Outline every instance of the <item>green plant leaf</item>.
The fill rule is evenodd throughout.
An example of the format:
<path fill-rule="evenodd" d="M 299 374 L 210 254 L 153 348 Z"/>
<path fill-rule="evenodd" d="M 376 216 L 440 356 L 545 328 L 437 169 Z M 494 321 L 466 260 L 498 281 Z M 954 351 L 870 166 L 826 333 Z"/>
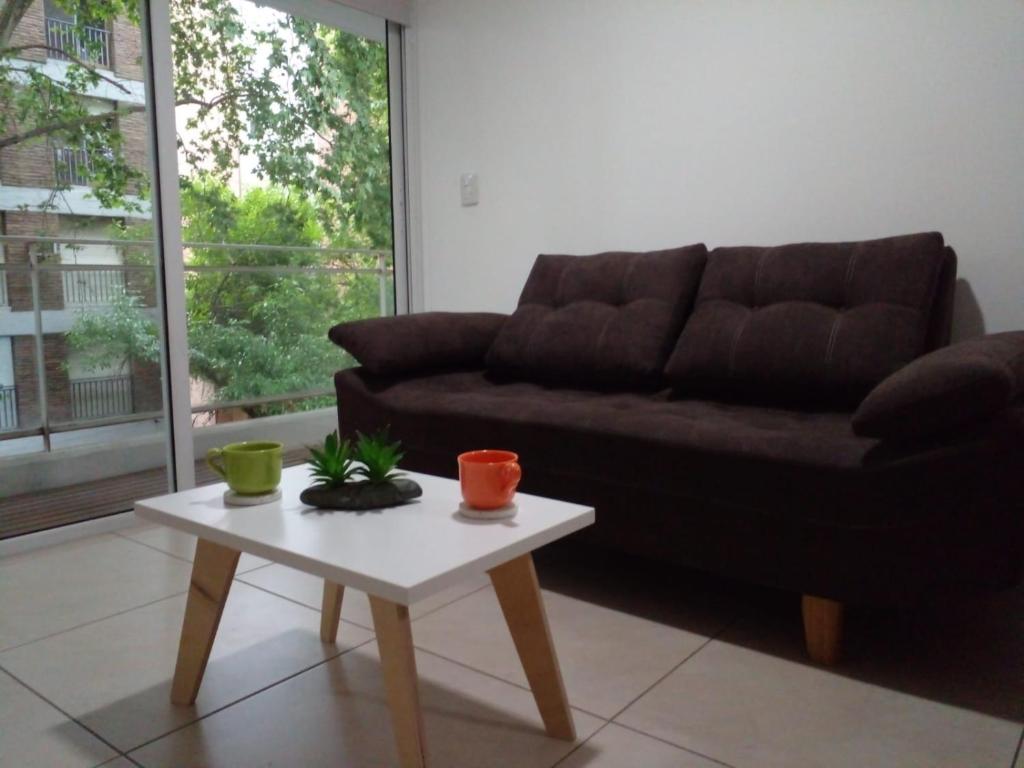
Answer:
<path fill-rule="evenodd" d="M 370 483 L 377 484 L 387 482 L 403 474 L 394 470 L 405 454 L 401 451 L 401 441 L 390 442 L 388 428 L 386 427 L 370 437 L 358 432 L 355 453 L 355 459 L 363 465 L 355 468 L 355 473 L 362 476 Z"/>
<path fill-rule="evenodd" d="M 309 446 L 310 458 L 308 462 L 312 477 L 321 483 L 330 487 L 338 487 L 349 481 L 355 473 L 352 445 L 348 439 L 340 440 L 336 430 L 325 437 L 323 450 L 313 446 Z"/>

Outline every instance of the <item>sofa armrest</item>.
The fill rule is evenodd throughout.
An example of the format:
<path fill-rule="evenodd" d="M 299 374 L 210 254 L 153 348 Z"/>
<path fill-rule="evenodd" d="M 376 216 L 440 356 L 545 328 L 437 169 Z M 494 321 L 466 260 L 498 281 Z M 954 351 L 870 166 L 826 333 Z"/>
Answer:
<path fill-rule="evenodd" d="M 508 315 L 493 313 L 428 312 L 424 313 L 375 318 L 342 323 L 331 328 L 328 335 L 333 342 L 347 351 L 372 375 L 393 375 L 422 370 L 483 366 L 486 353 Z"/>
<path fill-rule="evenodd" d="M 1024 330 L 989 335 L 947 346 L 921 357 L 892 374 L 871 391 L 852 417 L 853 430 L 859 435 L 892 440 L 904 440 L 929 437 L 953 431 L 989 419 L 1024 394 Z"/>

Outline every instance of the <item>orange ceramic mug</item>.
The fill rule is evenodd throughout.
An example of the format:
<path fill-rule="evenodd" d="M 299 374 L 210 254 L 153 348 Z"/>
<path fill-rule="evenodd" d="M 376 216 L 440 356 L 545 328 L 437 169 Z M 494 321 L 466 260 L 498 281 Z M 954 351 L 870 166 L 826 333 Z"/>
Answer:
<path fill-rule="evenodd" d="M 521 477 L 521 470 L 516 453 L 503 450 L 477 450 L 460 454 L 458 458 L 460 483 L 463 497 L 467 505 L 473 508 L 487 510 L 500 508 L 506 505 L 512 500 Z"/>

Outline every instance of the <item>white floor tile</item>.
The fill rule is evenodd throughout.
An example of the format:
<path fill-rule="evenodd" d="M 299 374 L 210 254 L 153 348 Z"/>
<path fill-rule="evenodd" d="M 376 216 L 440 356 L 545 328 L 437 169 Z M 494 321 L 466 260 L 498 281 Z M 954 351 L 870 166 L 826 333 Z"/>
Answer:
<path fill-rule="evenodd" d="M 585 745 L 559 764 L 558 768 L 625 768 L 632 765 L 641 768 L 721 768 L 721 764 L 612 723 L 607 725 L 587 741 Z"/>
<path fill-rule="evenodd" d="M 319 614 L 238 582 L 232 588 L 195 708 L 171 706 L 169 696 L 186 596 L 181 595 L 0 654 L 0 664 L 123 751 L 132 748 L 338 653 L 343 649 L 372 639 L 372 633 L 349 623 L 342 624 L 338 645 L 326 646 L 319 641 Z"/>
<path fill-rule="evenodd" d="M 244 574 L 240 580 L 303 604 L 320 611 L 322 597 L 323 579 L 279 564 L 275 564 L 251 573 Z M 456 586 L 442 591 L 410 607 L 410 616 L 416 618 L 475 591 L 489 584 L 489 579 L 484 573 Z M 373 626 L 369 602 L 365 593 L 355 590 L 346 590 L 342 602 L 342 615 L 344 619 L 368 628 Z"/>
<path fill-rule="evenodd" d="M 115 755 L 115 751 L 6 674 L 0 671 L 0 765 L 15 768 L 91 768 Z"/>
<path fill-rule="evenodd" d="M 131 755 L 149 768 L 220 768 L 265 765 L 311 768 L 346 766 L 373 768 L 398 765 L 374 643 L 331 661 L 172 734 Z M 554 765 L 573 745 L 544 735 L 532 696 L 526 691 L 421 652 L 417 656 L 428 759 L 434 768 L 522 768 Z M 575 718 L 579 738 L 587 738 L 602 722 L 577 711 Z"/>
<path fill-rule="evenodd" d="M 799 768 L 806 766 L 898 768 L 972 768 L 1009 765 L 1020 733 L 1020 724 L 854 680 L 811 665 L 799 663 L 716 640 L 695 655 L 621 715 L 618 721 L 644 732 L 736 766 Z"/>
<path fill-rule="evenodd" d="M 706 637 L 544 590 L 544 597 L 555 646 L 561 665 L 571 704 L 603 717 L 611 717 L 703 643 Z M 418 646 L 482 671 L 524 686 L 527 682 L 493 589 L 488 587 L 414 622 L 413 631 L 414 641 Z"/>
<path fill-rule="evenodd" d="M 164 526 L 156 525 L 152 526 L 130 528 L 118 532 L 120 535 L 172 555 L 192 562 L 195 550 L 196 537 L 190 534 Z M 236 571 L 239 574 L 268 565 L 271 561 L 246 553 L 241 553 Z"/>
<path fill-rule="evenodd" d="M 55 633 L 187 590 L 191 567 L 182 561 L 114 535 L 101 535 L 0 559 L 0 650 Z"/>

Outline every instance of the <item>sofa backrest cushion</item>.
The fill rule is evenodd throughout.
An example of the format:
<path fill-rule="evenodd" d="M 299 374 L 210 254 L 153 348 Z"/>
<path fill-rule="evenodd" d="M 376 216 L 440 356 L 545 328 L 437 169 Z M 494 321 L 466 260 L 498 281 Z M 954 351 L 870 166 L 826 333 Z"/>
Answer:
<path fill-rule="evenodd" d="M 940 233 L 926 233 L 868 241 L 841 243 L 807 243 L 768 247 L 722 247 L 710 253 L 694 308 L 666 368 L 666 376 L 680 394 L 709 394 L 812 405 L 825 404 L 856 405 L 879 381 L 927 351 L 938 286 L 947 256 Z"/>
<path fill-rule="evenodd" d="M 641 387 L 659 383 L 664 365 L 692 306 L 707 255 L 704 244 L 650 252 L 608 252 L 590 256 L 538 255 L 520 297 L 518 308 L 505 323 L 486 356 L 489 372 L 547 384 L 604 387 Z"/>

